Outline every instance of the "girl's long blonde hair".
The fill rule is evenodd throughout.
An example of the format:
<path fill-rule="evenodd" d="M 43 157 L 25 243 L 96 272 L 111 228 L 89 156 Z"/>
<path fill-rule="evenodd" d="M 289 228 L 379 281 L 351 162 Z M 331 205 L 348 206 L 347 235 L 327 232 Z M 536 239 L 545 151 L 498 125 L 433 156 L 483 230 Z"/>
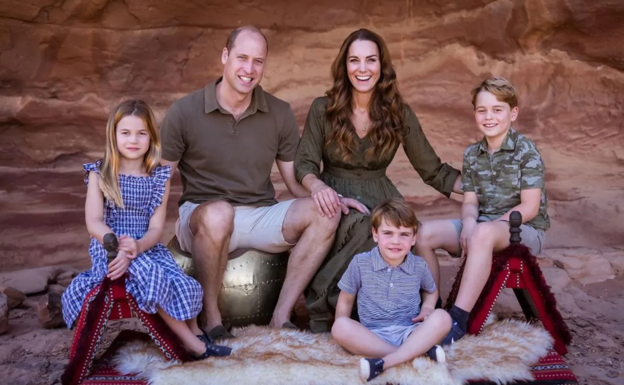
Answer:
<path fill-rule="evenodd" d="M 144 165 L 147 173 L 151 174 L 156 167 L 160 165 L 161 157 L 161 144 L 159 134 L 155 122 L 154 114 L 145 101 L 134 99 L 122 102 L 115 108 L 109 117 L 106 128 L 106 146 L 104 156 L 99 168 L 99 186 L 105 198 L 113 203 L 120 208 L 124 207 L 121 191 L 118 184 L 120 156 L 116 138 L 116 129 L 120 120 L 127 116 L 135 116 L 143 120 L 150 137 L 150 143 L 149 148 L 144 157 Z"/>

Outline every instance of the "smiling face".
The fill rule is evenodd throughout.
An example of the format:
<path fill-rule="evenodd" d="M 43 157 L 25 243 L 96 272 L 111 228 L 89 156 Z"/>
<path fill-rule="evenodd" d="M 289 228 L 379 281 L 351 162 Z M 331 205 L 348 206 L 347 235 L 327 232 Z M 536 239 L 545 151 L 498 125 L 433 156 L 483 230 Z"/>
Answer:
<path fill-rule="evenodd" d="M 224 79 L 231 88 L 240 94 L 245 95 L 250 94 L 253 90 L 262 80 L 267 53 L 267 48 L 265 40 L 260 34 L 247 30 L 243 30 L 238 35 L 231 50 L 224 48 L 222 55 L 222 62 L 224 66 Z"/>
<path fill-rule="evenodd" d="M 380 252 L 384 260 L 390 265 L 396 267 L 402 263 L 416 241 L 416 235 L 414 229 L 402 226 L 397 227 L 397 226 L 387 223 L 384 217 L 376 230 L 374 227 L 372 231 L 375 242 L 377 242 Z"/>
<path fill-rule="evenodd" d="M 372 92 L 380 77 L 381 67 L 378 47 L 374 42 L 367 40 L 355 40 L 349 48 L 346 60 L 347 74 L 355 92 L 368 93 Z"/>
<path fill-rule="evenodd" d="M 130 115 L 122 118 L 118 123 L 116 129 L 116 135 L 117 147 L 121 156 L 126 159 L 131 160 L 142 159 L 149 149 L 150 145 L 150 137 L 146 125 L 142 119 L 134 115 Z"/>
<path fill-rule="evenodd" d="M 518 113 L 518 107 L 511 108 L 508 103 L 499 101 L 495 95 L 487 91 L 482 91 L 477 94 L 475 101 L 475 120 L 478 128 L 485 136 L 490 141 L 502 140 L 510 128 L 512 123 L 516 120 Z"/>

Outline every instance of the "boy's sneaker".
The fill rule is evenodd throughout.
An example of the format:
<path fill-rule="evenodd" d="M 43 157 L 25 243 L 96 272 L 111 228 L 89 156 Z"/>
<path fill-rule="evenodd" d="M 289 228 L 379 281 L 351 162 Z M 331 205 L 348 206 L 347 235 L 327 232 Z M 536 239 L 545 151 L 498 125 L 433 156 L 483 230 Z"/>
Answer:
<path fill-rule="evenodd" d="M 458 323 L 454 320 L 453 320 L 451 329 L 447 335 L 442 341 L 440 345 L 445 346 L 450 345 L 455 342 L 462 338 L 466 333 L 466 332 L 459 327 Z"/>
<path fill-rule="evenodd" d="M 446 362 L 445 352 L 444 352 L 443 348 L 439 345 L 435 345 L 425 353 L 428 358 L 439 363 L 443 363 Z"/>
<path fill-rule="evenodd" d="M 375 378 L 383 372 L 383 367 L 384 361 L 380 358 L 362 358 L 360 361 L 360 376 L 363 381 L 369 381 Z"/>

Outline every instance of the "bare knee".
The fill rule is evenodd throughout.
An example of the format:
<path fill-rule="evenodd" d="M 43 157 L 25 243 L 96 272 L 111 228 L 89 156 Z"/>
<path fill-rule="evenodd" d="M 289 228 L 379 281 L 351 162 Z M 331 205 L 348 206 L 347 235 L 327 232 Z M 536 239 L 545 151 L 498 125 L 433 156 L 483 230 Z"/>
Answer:
<path fill-rule="evenodd" d="M 431 225 L 430 225 L 425 222 L 420 227 L 416 235 L 416 246 L 421 247 L 433 249 L 437 248 L 436 241 L 436 235 L 434 230 Z"/>
<path fill-rule="evenodd" d="M 452 324 L 452 320 L 450 315 L 446 311 L 442 309 L 435 309 L 428 318 L 427 321 L 431 322 L 436 324 L 438 328 L 443 329 L 448 332 L 451 328 Z"/>
<path fill-rule="evenodd" d="M 213 239 L 219 240 L 230 236 L 233 229 L 234 215 L 235 211 L 231 204 L 224 201 L 220 201 L 200 206 L 195 214 L 193 212 L 193 219 L 196 225 L 196 235 L 206 235 Z"/>
<path fill-rule="evenodd" d="M 495 240 L 493 237 L 492 224 L 488 222 L 482 222 L 477 225 L 471 235 L 469 242 L 469 247 L 472 245 L 493 246 Z"/>
<path fill-rule="evenodd" d="M 344 340 L 349 333 L 351 320 L 346 317 L 340 317 L 335 320 L 331 330 L 331 334 L 333 339 L 339 342 Z"/>
<path fill-rule="evenodd" d="M 342 213 L 340 210 L 332 217 L 322 216 L 319 212 L 315 202 L 312 198 L 304 198 L 302 204 L 303 202 L 306 217 L 309 218 L 310 224 L 314 224 L 324 231 L 328 233 L 334 234 L 338 227 L 341 219 Z"/>

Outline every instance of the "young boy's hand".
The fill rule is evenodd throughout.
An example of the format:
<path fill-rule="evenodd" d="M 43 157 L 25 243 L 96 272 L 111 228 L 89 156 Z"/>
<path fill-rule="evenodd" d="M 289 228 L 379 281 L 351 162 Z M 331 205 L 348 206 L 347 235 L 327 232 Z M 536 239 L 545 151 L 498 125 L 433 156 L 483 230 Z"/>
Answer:
<path fill-rule="evenodd" d="M 119 250 L 126 253 L 127 258 L 132 259 L 136 258 L 138 254 L 138 241 L 133 238 L 126 235 L 121 235 L 119 238 Z"/>
<path fill-rule="evenodd" d="M 130 259 L 127 255 L 125 251 L 120 250 L 117 256 L 108 266 L 108 272 L 107 277 L 113 280 L 119 278 L 126 272 L 128 268 L 130 263 Z"/>
<path fill-rule="evenodd" d="M 462 255 L 459 257 L 463 258 L 468 254 L 469 240 L 477 224 L 476 220 L 467 220 L 463 222 L 463 226 L 462 231 L 460 237 L 460 242 L 462 250 Z"/>
<path fill-rule="evenodd" d="M 414 318 L 412 318 L 412 322 L 423 322 L 431 315 L 434 310 L 433 308 L 427 307 L 422 307 L 420 312 L 419 315 Z"/>

